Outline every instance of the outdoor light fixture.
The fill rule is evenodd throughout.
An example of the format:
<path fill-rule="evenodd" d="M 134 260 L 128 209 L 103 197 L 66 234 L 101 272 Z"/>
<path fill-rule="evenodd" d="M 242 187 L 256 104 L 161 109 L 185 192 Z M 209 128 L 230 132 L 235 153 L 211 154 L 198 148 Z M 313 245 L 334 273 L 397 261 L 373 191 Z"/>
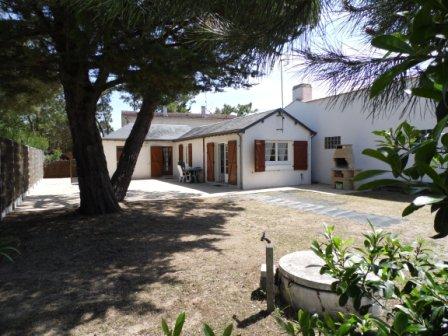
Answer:
<path fill-rule="evenodd" d="M 282 131 L 283 133 L 284 127 L 284 120 L 285 118 L 282 110 L 278 110 L 277 115 L 279 117 L 281 117 L 281 124 L 282 122 L 281 128 L 275 129 L 278 131 Z"/>

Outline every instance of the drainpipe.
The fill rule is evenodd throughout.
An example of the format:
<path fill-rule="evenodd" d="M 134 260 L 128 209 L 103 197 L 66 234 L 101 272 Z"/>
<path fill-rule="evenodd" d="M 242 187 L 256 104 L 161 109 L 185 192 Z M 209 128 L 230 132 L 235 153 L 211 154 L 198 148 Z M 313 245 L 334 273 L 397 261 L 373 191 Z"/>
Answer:
<path fill-rule="evenodd" d="M 240 174 L 240 186 L 242 190 L 243 188 L 243 169 L 242 150 L 242 134 L 240 133 L 238 133 L 239 139 L 239 149 L 240 162 L 239 166 Z"/>

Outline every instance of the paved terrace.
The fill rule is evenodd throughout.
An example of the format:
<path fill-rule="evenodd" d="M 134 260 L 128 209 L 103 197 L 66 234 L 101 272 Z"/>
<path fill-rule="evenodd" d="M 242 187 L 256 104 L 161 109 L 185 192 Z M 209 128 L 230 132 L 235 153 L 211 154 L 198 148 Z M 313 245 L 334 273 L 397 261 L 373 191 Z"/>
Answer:
<path fill-rule="evenodd" d="M 125 200 L 129 202 L 136 201 L 158 200 L 169 199 L 178 199 L 194 197 L 218 197 L 236 194 L 244 194 L 271 191 L 296 190 L 297 189 L 292 187 L 280 188 L 266 189 L 251 191 L 244 191 L 232 186 L 215 184 L 201 183 L 196 184 L 186 183 L 179 183 L 175 178 L 168 178 L 164 179 L 150 179 L 132 180 Z M 24 201 L 15 211 L 36 211 L 56 208 L 69 207 L 75 207 L 79 202 L 79 193 L 78 184 L 70 182 L 70 178 L 51 178 L 44 179 L 34 187 Z"/>

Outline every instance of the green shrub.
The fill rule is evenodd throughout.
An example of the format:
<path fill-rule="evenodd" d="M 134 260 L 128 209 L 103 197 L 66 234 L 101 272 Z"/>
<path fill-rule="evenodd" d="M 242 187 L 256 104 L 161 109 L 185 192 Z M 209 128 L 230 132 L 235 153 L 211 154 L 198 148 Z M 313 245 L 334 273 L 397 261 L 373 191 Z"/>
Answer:
<path fill-rule="evenodd" d="M 448 117 L 444 117 L 430 133 L 423 135 L 421 131 L 406 122 L 401 123 L 395 130 L 373 132 L 380 138 L 378 149 L 364 149 L 363 154 L 384 162 L 389 166 L 390 170 L 367 170 L 360 173 L 354 179 L 358 181 L 388 173 L 393 175 L 394 179 L 384 178 L 371 181 L 359 186 L 360 190 L 389 186 L 397 186 L 414 196 L 413 202 L 405 208 L 402 215 L 406 216 L 425 206 L 429 206 L 432 212 L 436 213 L 434 220 L 435 231 L 442 234 L 448 234 L 448 135 L 442 132 L 448 125 Z"/>
<path fill-rule="evenodd" d="M 48 163 L 56 161 L 60 159 L 62 154 L 62 151 L 60 149 L 56 149 L 52 151 L 52 153 L 45 155 L 45 163 Z"/>
<path fill-rule="evenodd" d="M 372 233 L 364 234 L 363 247 L 354 248 L 350 242 L 334 235 L 333 227 L 327 227 L 324 235 L 325 239 L 324 243 L 312 242 L 312 250 L 325 261 L 325 265 L 321 268 L 321 272 L 336 278 L 331 288 L 339 295 L 339 303 L 342 307 L 351 299 L 358 314 L 339 314 L 335 316 L 311 314 L 302 310 L 298 312 L 297 321 L 286 321 L 279 315 L 277 319 L 281 327 L 289 335 L 375 335 L 379 336 L 394 335 L 448 335 L 448 265 L 436 261 L 432 256 L 431 251 L 425 248 L 421 241 L 411 245 L 403 244 L 393 234 L 372 229 Z M 373 316 L 368 312 L 373 303 L 382 307 L 382 316 Z"/>
<path fill-rule="evenodd" d="M 182 331 L 185 321 L 186 316 L 184 312 L 180 314 L 179 314 L 177 318 L 174 326 L 173 329 L 170 329 L 165 319 L 162 319 L 162 330 L 165 336 L 177 336 L 181 335 Z M 216 335 L 212 328 L 207 324 L 203 324 L 203 334 L 206 336 L 214 336 Z M 233 329 L 233 325 L 229 324 L 224 330 L 222 334 L 220 335 L 225 336 L 231 336 Z"/>

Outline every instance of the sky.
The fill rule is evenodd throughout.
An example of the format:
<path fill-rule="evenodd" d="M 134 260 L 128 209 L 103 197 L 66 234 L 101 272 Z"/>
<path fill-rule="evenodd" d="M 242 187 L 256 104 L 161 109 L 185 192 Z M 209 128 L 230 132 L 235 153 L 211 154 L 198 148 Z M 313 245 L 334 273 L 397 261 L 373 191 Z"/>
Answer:
<path fill-rule="evenodd" d="M 221 107 L 225 104 L 232 105 L 252 103 L 254 108 L 259 111 L 263 111 L 281 107 L 281 78 L 280 63 L 278 62 L 274 67 L 270 73 L 262 77 L 252 79 L 253 86 L 249 88 L 233 89 L 226 89 L 222 92 L 214 93 L 210 92 L 206 93 L 201 93 L 194 98 L 194 102 L 191 106 L 191 113 L 200 113 L 202 106 L 206 106 L 207 111 L 214 112 L 217 107 Z M 305 81 L 297 75 L 297 64 L 300 63 L 298 59 L 290 61 L 283 61 L 283 82 L 284 88 L 283 93 L 285 106 L 289 104 L 292 100 L 292 86 L 302 83 L 309 83 L 313 85 L 313 98 L 320 98 L 327 95 L 326 89 L 321 85 L 315 82 Z M 111 103 L 113 110 L 112 115 L 113 119 L 112 124 L 114 130 L 121 127 L 121 110 L 132 110 L 130 106 L 120 100 L 120 94 L 114 92 Z"/>
<path fill-rule="evenodd" d="M 252 79 L 253 86 L 249 88 L 233 89 L 229 88 L 220 93 L 201 93 L 194 98 L 194 102 L 191 106 L 191 113 L 200 113 L 202 106 L 206 106 L 207 111 L 214 112 L 217 107 L 221 107 L 225 104 L 232 105 L 252 103 L 253 107 L 259 111 L 263 111 L 272 109 L 282 107 L 280 61 L 278 61 L 270 72 L 262 77 Z M 288 105 L 292 100 L 292 87 L 297 84 L 306 83 L 311 84 L 313 88 L 313 99 L 325 97 L 329 95 L 327 86 L 321 83 L 315 81 L 305 80 L 298 75 L 298 64 L 302 61 L 298 58 L 292 58 L 288 55 L 288 60 L 283 60 L 283 96 L 284 106 Z M 336 18 L 332 17 L 323 27 L 324 32 L 322 36 L 333 45 L 339 45 L 343 51 L 349 54 L 355 53 L 361 48 L 366 47 L 360 43 L 359 36 L 354 35 L 352 31 L 344 27 L 345 21 L 341 18 Z M 115 130 L 121 127 L 121 110 L 132 110 L 130 106 L 120 100 L 120 94 L 114 93 L 112 97 L 113 117 L 112 125 Z M 316 36 L 316 44 L 320 44 Z"/>

